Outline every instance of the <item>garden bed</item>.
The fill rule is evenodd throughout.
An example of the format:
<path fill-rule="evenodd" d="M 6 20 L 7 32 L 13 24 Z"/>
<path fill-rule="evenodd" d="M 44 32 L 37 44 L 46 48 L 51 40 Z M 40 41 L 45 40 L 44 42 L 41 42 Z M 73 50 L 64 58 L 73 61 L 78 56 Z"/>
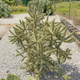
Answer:
<path fill-rule="evenodd" d="M 22 57 L 19 56 L 19 57 L 16 56 L 17 52 L 14 50 L 18 47 L 17 46 L 15 43 L 14 45 L 10 43 L 9 39 L 8 38 L 9 35 L 11 35 L 9 32 L 7 33 L 6 34 L 0 41 L 0 65 L 1 63 L 0 70 L 1 70 L 0 73 L 0 78 L 6 77 L 8 74 L 9 73 L 15 74 L 21 77 L 22 80 L 26 80 L 29 74 L 25 71 L 27 70 L 23 70 L 19 68 L 23 66 L 23 65 L 22 61 L 21 63 Z M 68 43 L 63 43 L 61 47 L 61 48 L 65 50 L 66 48 L 70 48 L 71 50 L 72 55 L 72 59 L 71 60 L 67 60 L 65 64 L 62 64 L 62 65 L 66 71 L 66 73 L 71 75 L 72 77 L 72 79 L 70 80 L 79 80 L 80 78 L 80 63 L 79 65 L 80 58 L 80 54 L 78 53 L 80 53 L 78 49 L 78 47 L 75 42 L 71 43 L 70 44 Z M 44 77 L 40 80 L 53 80 L 53 77 L 52 77 L 54 74 L 50 72 L 48 72 L 47 74 L 46 72 L 46 77 Z M 54 58 L 55 58 L 53 55 L 51 56 Z M 56 79 L 59 80 L 61 79 Z M 54 80 L 56 80 L 55 78 Z"/>
<path fill-rule="evenodd" d="M 23 70 L 19 68 L 23 66 L 23 62 L 21 61 L 22 57 L 18 56 L 17 58 L 16 56 L 17 52 L 15 50 L 17 47 L 19 51 L 20 49 L 16 44 L 12 45 L 9 40 L 8 37 L 9 36 L 11 35 L 9 31 L 8 33 L 4 34 L 6 35 L 4 36 L 3 37 L 0 41 L 0 54 L 1 52 L 0 57 L 1 57 L 0 60 L 0 65 L 1 63 L 0 70 L 1 70 L 0 73 L 0 78 L 6 77 L 8 73 L 15 74 L 20 76 L 22 80 L 26 80 L 29 75 L 26 71 L 27 70 Z M 63 41 L 63 45 L 62 43 L 61 47 L 64 51 L 66 48 L 70 48 L 71 50 L 72 55 L 73 53 L 72 58 L 71 60 L 67 60 L 66 63 L 62 64 L 62 68 L 63 66 L 66 71 L 66 74 L 68 74 L 72 76 L 72 79 L 70 80 L 76 80 L 80 79 L 80 63 L 79 65 L 80 57 L 80 53 L 79 55 L 80 51 L 79 53 L 78 47 L 75 42 L 71 43 L 64 43 Z M 48 72 L 45 77 L 43 76 L 41 80 L 53 80 L 53 77 L 54 73 Z M 56 22 L 60 22 L 60 20 L 59 16 L 50 16 L 49 22 L 50 21 L 54 18 L 56 18 Z M 52 55 L 50 56 L 54 59 L 55 57 Z M 16 21 L 12 20 L 13 23 Z M 61 79 L 56 79 L 59 80 L 63 80 Z M 54 80 L 56 80 L 55 78 Z"/>
<path fill-rule="evenodd" d="M 69 32 L 74 32 L 74 36 L 80 41 L 80 30 L 78 29 L 67 21 L 68 20 L 62 19 L 61 20 L 62 24 L 63 24 L 68 28 Z"/>

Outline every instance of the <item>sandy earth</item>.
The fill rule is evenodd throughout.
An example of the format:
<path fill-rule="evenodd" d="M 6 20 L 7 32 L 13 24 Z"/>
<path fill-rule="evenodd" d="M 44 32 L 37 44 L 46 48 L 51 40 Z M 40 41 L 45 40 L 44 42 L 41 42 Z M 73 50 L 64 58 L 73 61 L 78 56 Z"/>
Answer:
<path fill-rule="evenodd" d="M 24 19 L 27 15 L 29 18 L 29 14 L 15 14 L 17 15 L 12 15 L 12 18 L 4 18 L 6 19 L 2 18 L 0 20 L 0 24 L 12 24 L 19 23 L 19 20 L 26 20 Z M 60 22 L 60 19 L 58 15 L 53 15 L 55 16 L 51 16 L 49 17 L 50 19 L 51 20 L 55 18 L 55 22 Z"/>

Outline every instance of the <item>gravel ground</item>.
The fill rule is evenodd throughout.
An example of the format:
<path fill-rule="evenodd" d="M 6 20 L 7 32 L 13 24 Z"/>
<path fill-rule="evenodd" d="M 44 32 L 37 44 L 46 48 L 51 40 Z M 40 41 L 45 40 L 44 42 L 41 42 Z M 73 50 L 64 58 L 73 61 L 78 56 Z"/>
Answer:
<path fill-rule="evenodd" d="M 1 39 L 9 30 L 11 26 L 6 26 L 0 25 L 0 41 Z"/>
<path fill-rule="evenodd" d="M 14 45 L 13 43 L 13 46 L 9 41 L 8 36 L 11 34 L 9 32 L 4 36 L 3 37 L 0 41 L 0 78 L 6 77 L 8 73 L 16 74 L 20 76 L 22 79 L 22 80 L 26 80 L 26 79 L 29 74 L 25 71 L 27 70 L 23 70 L 19 68 L 22 67 L 23 63 L 22 61 L 21 63 L 21 59 L 23 59 L 19 56 L 20 57 L 16 57 L 17 52 L 14 50 L 18 48 L 15 43 Z M 63 64 L 62 65 L 66 71 L 66 73 L 72 75 L 72 79 L 70 80 L 80 80 L 80 52 L 78 48 L 78 47 L 75 42 L 71 43 L 67 44 L 69 43 L 63 43 L 61 47 L 61 48 L 65 50 L 66 48 L 70 48 L 71 50 L 72 55 L 72 59 L 70 60 L 68 60 Z M 52 80 L 54 79 L 50 78 L 50 74 L 51 73 L 47 74 L 47 76 L 42 78 L 42 80 Z M 57 17 L 56 21 L 59 22 L 60 20 L 58 16 Z M 51 19 L 49 20 L 52 20 L 52 15 L 51 17 L 50 15 Z M 15 20 L 14 23 L 16 22 Z M 2 20 L 1 22 L 3 22 Z M 6 20 L 5 21 L 6 23 Z"/>
<path fill-rule="evenodd" d="M 25 17 L 30 15 L 26 14 L 15 14 L 17 15 L 12 15 L 12 18 L 1 18 L 0 20 L 0 24 L 12 24 L 19 23 L 20 18 L 22 20 L 24 20 Z"/>
<path fill-rule="evenodd" d="M 13 74 L 21 75 L 21 78 L 23 78 L 23 80 L 25 80 L 27 76 L 25 72 L 25 70 L 22 70 L 20 68 L 22 66 L 21 57 L 16 57 L 16 51 L 15 50 L 17 47 L 15 44 L 13 45 L 9 42 L 8 35 L 9 35 L 9 33 L 6 34 L 4 37 L 1 39 L 1 41 L 0 41 L 0 78 L 6 77 L 6 76 L 8 73 L 13 73 Z M 25 79 L 24 79 L 25 78 Z"/>
<path fill-rule="evenodd" d="M 19 23 L 19 20 L 26 20 L 24 19 L 27 15 L 29 18 L 29 14 L 16 14 L 18 15 L 13 15 L 12 18 L 4 18 L 6 19 L 2 18 L 0 20 L 0 24 L 12 24 Z M 55 18 L 55 22 L 60 22 L 60 19 L 58 15 L 54 15 L 56 16 L 50 16 L 50 20 L 49 18 L 50 21 Z"/>
<path fill-rule="evenodd" d="M 6 29 L 6 26 L 0 26 L 0 33 Z"/>

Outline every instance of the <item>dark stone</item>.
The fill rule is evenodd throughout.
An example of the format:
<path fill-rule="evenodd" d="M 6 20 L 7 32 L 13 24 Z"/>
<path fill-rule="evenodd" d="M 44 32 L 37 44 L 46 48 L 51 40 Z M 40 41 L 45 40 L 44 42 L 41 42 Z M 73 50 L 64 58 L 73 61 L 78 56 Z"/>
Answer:
<path fill-rule="evenodd" d="M 6 73 L 9 73 L 9 70 L 7 70 Z"/>
<path fill-rule="evenodd" d="M 0 37 L 0 41 L 2 38 L 3 37 Z"/>

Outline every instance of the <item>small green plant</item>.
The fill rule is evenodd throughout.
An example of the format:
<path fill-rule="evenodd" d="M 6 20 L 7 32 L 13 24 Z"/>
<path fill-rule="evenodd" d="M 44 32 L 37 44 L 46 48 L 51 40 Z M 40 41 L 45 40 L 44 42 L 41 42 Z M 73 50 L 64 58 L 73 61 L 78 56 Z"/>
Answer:
<path fill-rule="evenodd" d="M 69 35 L 67 35 L 67 29 L 64 25 L 64 27 L 60 24 L 61 23 L 55 24 L 54 20 L 51 22 L 48 21 L 48 16 L 46 20 L 47 21 L 43 21 L 45 14 L 38 14 L 38 11 L 36 11 L 36 7 L 33 12 L 28 11 L 30 12 L 29 13 L 30 17 L 25 17 L 26 21 L 20 21 L 20 22 L 19 26 L 18 23 L 14 28 L 13 26 L 14 31 L 13 33 L 10 29 L 10 31 L 12 35 L 10 36 L 9 37 L 11 42 L 14 43 L 16 42 L 21 45 L 21 50 L 23 51 L 15 50 L 18 52 L 17 56 L 22 56 L 22 61 L 24 61 L 25 66 L 21 68 L 23 69 L 27 68 L 27 71 L 32 72 L 37 75 L 39 79 L 47 72 L 49 71 L 53 72 L 54 70 L 54 73 L 58 73 L 58 69 L 60 68 L 62 63 L 64 63 L 67 59 L 71 59 L 70 54 L 71 56 L 70 49 L 66 48 L 68 49 L 64 50 L 60 47 L 64 41 L 65 42 L 70 43 L 74 41 L 71 37 L 73 34 L 73 33 Z M 55 61 L 55 59 L 51 57 L 52 54 L 56 56 L 55 57 L 57 61 Z"/>
<path fill-rule="evenodd" d="M 48 16 L 48 14 L 51 15 L 54 13 L 53 6 L 53 1 L 47 0 L 34 0 L 30 1 L 28 5 L 29 5 L 29 10 L 31 10 L 31 12 L 36 5 L 38 11 L 41 13 L 46 13 Z"/>
<path fill-rule="evenodd" d="M 7 78 L 5 79 L 4 78 L 0 79 L 0 80 L 21 80 L 20 77 L 13 74 L 8 74 Z M 30 76 L 26 79 L 29 80 L 34 80 L 32 76 Z M 38 80 L 37 78 L 36 80 Z"/>
<path fill-rule="evenodd" d="M 3 1 L 9 5 L 13 5 L 15 2 L 15 0 L 1 0 Z"/>
<path fill-rule="evenodd" d="M 14 12 L 18 13 L 16 12 L 27 12 L 28 11 L 28 7 L 22 6 L 11 6 L 10 8 L 12 13 Z"/>
<path fill-rule="evenodd" d="M 10 13 L 11 13 L 10 8 L 10 6 L 6 3 L 2 1 L 0 1 L 0 19 L 2 17 L 6 18 L 11 16 Z"/>
<path fill-rule="evenodd" d="M 39 78 L 34 79 L 32 76 L 28 76 L 27 80 L 39 80 Z"/>
<path fill-rule="evenodd" d="M 20 6 L 18 5 L 23 6 L 24 6 L 22 3 L 22 1 L 14 1 L 14 5 L 13 3 L 14 6 Z"/>
<path fill-rule="evenodd" d="M 7 78 L 5 79 L 4 78 L 0 79 L 0 80 L 22 80 L 17 76 L 12 74 L 8 74 Z"/>

